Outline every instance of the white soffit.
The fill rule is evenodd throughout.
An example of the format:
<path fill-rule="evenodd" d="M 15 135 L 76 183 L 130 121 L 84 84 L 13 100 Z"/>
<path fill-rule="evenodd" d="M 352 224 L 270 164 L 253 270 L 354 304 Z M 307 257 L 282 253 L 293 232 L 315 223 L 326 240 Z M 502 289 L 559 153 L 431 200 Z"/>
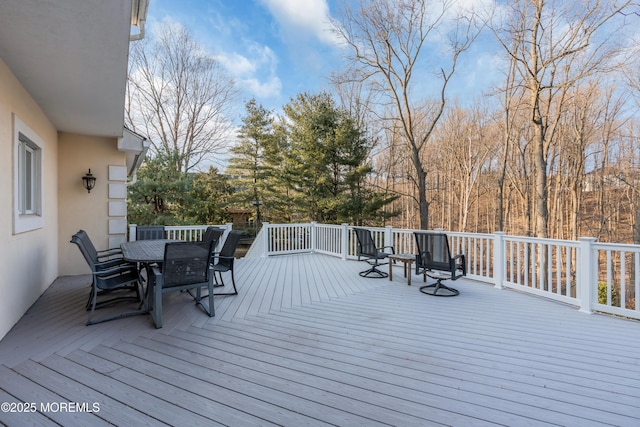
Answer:
<path fill-rule="evenodd" d="M 0 0 L 0 57 L 47 115 L 59 131 L 100 136 L 122 136 L 131 15 L 131 0 Z"/>

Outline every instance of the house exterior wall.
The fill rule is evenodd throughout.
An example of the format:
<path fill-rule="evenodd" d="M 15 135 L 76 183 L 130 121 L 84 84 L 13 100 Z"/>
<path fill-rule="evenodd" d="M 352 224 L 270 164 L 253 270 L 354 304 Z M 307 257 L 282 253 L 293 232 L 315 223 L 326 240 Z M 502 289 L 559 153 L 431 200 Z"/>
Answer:
<path fill-rule="evenodd" d="M 58 161 L 58 136 L 55 128 L 23 86 L 0 58 L 0 154 L 0 194 L 3 200 L 0 204 L 0 339 L 4 336 L 44 291 L 58 277 Z M 34 132 L 43 143 L 42 170 L 43 175 L 42 202 L 42 228 L 15 234 L 13 224 L 14 205 L 13 201 L 14 189 L 14 114 Z"/>
<path fill-rule="evenodd" d="M 58 189 L 60 202 L 59 219 L 59 272 L 59 276 L 85 274 L 90 273 L 90 269 L 76 246 L 70 243 L 71 236 L 80 229 L 85 230 L 98 250 L 108 249 L 109 245 L 109 221 L 115 217 L 109 217 L 109 201 L 114 200 L 113 193 L 114 186 L 122 184 L 110 179 L 109 166 L 125 166 L 125 153 L 117 151 L 117 139 L 63 133 L 59 134 L 59 166 Z M 89 193 L 83 188 L 81 177 L 87 173 L 89 168 L 96 179 L 95 188 Z"/>

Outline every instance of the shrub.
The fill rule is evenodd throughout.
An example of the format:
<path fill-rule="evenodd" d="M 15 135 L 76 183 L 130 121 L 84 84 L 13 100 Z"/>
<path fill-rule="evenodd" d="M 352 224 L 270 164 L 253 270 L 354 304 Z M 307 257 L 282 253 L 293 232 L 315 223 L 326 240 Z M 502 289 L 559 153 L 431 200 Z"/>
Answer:
<path fill-rule="evenodd" d="M 598 303 L 600 304 L 607 305 L 607 283 L 604 281 L 598 281 Z M 618 305 L 618 295 L 616 287 L 611 287 L 611 305 L 615 306 Z"/>

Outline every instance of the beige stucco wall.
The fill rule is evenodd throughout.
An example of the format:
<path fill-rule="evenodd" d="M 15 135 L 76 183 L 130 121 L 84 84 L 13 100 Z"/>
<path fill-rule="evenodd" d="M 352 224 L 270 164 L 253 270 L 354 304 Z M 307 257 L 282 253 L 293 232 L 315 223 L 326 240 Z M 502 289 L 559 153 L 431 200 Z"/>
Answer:
<path fill-rule="evenodd" d="M 71 236 L 80 229 L 85 230 L 98 250 L 108 249 L 108 219 L 109 184 L 108 165 L 125 165 L 125 155 L 117 150 L 117 139 L 111 138 L 91 137 L 80 135 L 61 133 L 59 137 L 59 162 L 58 191 L 61 202 L 59 212 L 59 221 L 60 243 L 58 248 L 59 256 L 59 272 L 61 276 L 67 275 L 88 274 L 90 270 L 76 245 L 70 243 Z M 89 193 L 83 188 L 81 177 L 87 173 L 89 168 L 97 180 L 95 188 Z"/>
<path fill-rule="evenodd" d="M 0 194 L 2 198 L 0 205 L 0 338 L 4 336 L 41 294 L 58 276 L 58 200 L 57 196 L 58 180 L 58 136 L 55 128 L 3 61 L 0 58 Z M 14 155 L 13 142 L 13 113 L 36 133 L 43 143 L 43 228 L 13 235 L 13 161 Z"/>

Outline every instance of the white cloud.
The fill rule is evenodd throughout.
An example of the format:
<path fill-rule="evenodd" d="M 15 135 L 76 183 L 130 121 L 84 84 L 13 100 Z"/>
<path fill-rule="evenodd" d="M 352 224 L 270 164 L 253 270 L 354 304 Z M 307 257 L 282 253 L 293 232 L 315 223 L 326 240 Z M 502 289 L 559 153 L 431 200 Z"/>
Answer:
<path fill-rule="evenodd" d="M 246 48 L 246 55 L 235 52 L 221 52 L 215 57 L 234 77 L 242 90 L 257 98 L 264 98 L 279 97 L 282 89 L 282 82 L 276 75 L 278 59 L 276 55 L 268 46 L 260 45 L 256 43 L 249 43 Z"/>
<path fill-rule="evenodd" d="M 243 79 L 238 81 L 239 87 L 245 91 L 252 94 L 257 98 L 274 98 L 280 96 L 282 88 L 281 80 L 276 76 L 272 76 L 264 82 L 260 82 L 258 79 L 254 78 Z"/>
<path fill-rule="evenodd" d="M 326 0 L 260 0 L 269 10 L 281 27 L 287 37 L 299 37 L 305 35 L 310 35 L 325 43 L 333 45 L 339 43 L 334 34 L 330 31 L 329 16 L 329 7 Z"/>
<path fill-rule="evenodd" d="M 237 76 L 245 75 L 254 73 L 256 70 L 256 64 L 250 60 L 246 57 L 235 52 L 229 53 L 222 53 L 217 55 L 216 58 L 232 75 Z"/>

